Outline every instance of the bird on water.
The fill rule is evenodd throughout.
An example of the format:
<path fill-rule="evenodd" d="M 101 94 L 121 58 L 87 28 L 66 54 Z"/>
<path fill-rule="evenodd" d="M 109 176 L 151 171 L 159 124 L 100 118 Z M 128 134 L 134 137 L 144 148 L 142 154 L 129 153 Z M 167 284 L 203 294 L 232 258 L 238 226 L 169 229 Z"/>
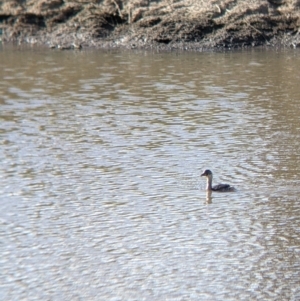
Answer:
<path fill-rule="evenodd" d="M 206 169 L 206 171 L 205 169 L 201 175 L 201 176 L 205 176 L 207 179 L 207 183 L 206 190 L 209 191 L 213 191 L 224 192 L 233 191 L 235 190 L 234 187 L 233 187 L 228 184 L 220 184 L 212 186 L 212 182 L 213 176 L 212 172 L 210 170 Z"/>

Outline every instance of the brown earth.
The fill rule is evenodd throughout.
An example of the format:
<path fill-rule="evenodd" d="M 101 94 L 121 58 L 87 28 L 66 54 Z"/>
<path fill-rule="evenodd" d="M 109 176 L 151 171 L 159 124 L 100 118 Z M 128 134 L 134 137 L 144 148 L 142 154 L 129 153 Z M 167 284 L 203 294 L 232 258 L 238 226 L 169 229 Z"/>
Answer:
<path fill-rule="evenodd" d="M 63 49 L 86 47 L 107 48 L 181 49 L 191 49 L 195 50 L 251 47 L 262 45 L 269 46 L 300 47 L 300 0 L 144 0 L 33 0 L 3 0 L 0 5 L 0 37 L 3 43 L 12 42 L 46 45 Z"/>

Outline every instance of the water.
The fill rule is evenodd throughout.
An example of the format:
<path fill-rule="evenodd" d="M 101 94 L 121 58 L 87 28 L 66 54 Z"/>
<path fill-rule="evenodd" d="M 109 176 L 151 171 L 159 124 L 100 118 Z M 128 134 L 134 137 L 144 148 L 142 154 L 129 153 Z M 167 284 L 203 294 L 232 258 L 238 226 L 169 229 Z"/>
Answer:
<path fill-rule="evenodd" d="M 299 148 L 300 110 L 299 101 L 300 57 L 297 51 L 274 52 L 258 51 L 231 53 L 145 53 L 84 51 L 70 52 L 11 48 L 2 46 L 0 50 L 1 74 L 0 91 L 1 177 L 0 194 L 1 251 L 0 294 L 2 300 L 300 300 L 299 178 L 300 170 Z M 206 195 L 205 179 L 198 177 L 205 167 L 214 171 L 214 183 L 222 182 L 234 185 L 237 192 Z"/>

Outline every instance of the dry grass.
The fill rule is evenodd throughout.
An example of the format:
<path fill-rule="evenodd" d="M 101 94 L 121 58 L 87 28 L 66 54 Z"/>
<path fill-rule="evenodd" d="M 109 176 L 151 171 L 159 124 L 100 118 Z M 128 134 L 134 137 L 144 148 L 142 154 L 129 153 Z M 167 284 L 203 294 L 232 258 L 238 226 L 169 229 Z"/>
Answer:
<path fill-rule="evenodd" d="M 120 46 L 125 45 L 136 45 L 141 47 L 155 43 L 172 45 L 176 43 L 201 43 L 209 47 L 237 45 L 257 45 L 273 41 L 281 35 L 283 41 L 287 42 L 286 33 L 297 37 L 300 24 L 300 0 L 280 0 L 284 2 L 280 5 L 274 4 L 275 0 L 163 0 L 159 1 L 143 0 L 107 0 L 101 1 L 73 0 L 4 0 L 0 6 L 0 27 L 5 31 L 4 40 L 25 39 L 31 35 L 37 36 L 36 41 L 48 39 L 54 41 L 59 36 L 65 36 L 65 41 L 70 41 L 75 36 L 83 43 L 95 45 L 102 42 L 97 40 L 105 38 L 112 44 Z M 298 46 L 298 40 L 294 40 L 287 43 Z"/>

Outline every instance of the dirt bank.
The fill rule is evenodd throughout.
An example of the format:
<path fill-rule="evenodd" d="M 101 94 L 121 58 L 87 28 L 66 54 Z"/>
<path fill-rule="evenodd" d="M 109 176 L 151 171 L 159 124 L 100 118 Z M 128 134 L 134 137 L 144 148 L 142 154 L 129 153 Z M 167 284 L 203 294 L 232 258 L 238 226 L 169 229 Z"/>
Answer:
<path fill-rule="evenodd" d="M 300 0 L 196 0 L 102 0 L 98 1 L 76 0 L 4 0 L 0 6 L 0 37 L 3 43 L 9 42 L 28 43 L 64 49 L 84 47 L 115 48 L 192 49 L 196 50 L 218 48 L 251 47 L 261 45 L 273 46 L 300 47 Z"/>

